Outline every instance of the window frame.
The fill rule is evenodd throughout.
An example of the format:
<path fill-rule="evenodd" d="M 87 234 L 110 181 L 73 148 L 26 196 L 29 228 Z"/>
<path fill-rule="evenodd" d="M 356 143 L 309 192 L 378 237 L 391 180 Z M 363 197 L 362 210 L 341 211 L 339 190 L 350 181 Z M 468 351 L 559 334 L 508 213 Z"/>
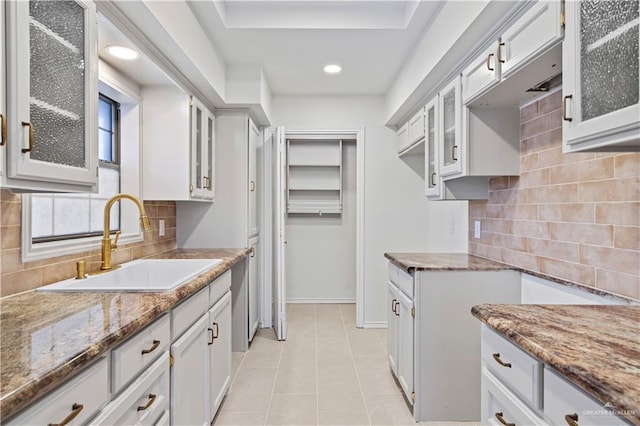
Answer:
<path fill-rule="evenodd" d="M 142 125 L 142 100 L 138 84 L 125 77 L 100 59 L 99 64 L 99 92 L 120 103 L 121 111 L 121 126 L 126 128 L 127 148 L 123 147 L 122 141 L 120 147 L 120 191 L 140 196 L 142 192 L 141 175 Z M 30 194 L 24 194 L 22 198 L 22 262 L 28 262 L 84 252 L 100 249 L 102 234 L 83 238 L 73 238 L 33 244 L 31 232 L 32 214 Z M 136 206 L 131 203 L 121 203 L 121 214 L 120 227 L 122 231 L 119 241 L 120 245 L 129 244 L 143 241 L 144 235 L 139 223 L 139 217 Z M 127 151 L 128 158 L 123 155 L 123 150 Z M 122 122 L 126 114 L 127 123 Z M 120 131 L 122 139 L 126 137 Z"/>

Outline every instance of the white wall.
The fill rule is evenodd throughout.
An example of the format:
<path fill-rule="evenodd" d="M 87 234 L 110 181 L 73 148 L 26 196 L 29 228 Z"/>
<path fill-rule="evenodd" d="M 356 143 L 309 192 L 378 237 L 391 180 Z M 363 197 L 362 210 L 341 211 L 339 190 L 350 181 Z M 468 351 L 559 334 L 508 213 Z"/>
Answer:
<path fill-rule="evenodd" d="M 341 215 L 289 215 L 286 219 L 286 235 L 287 239 L 286 254 L 287 300 L 291 302 L 355 302 L 356 296 L 356 150 L 355 141 L 349 142 L 344 141 L 342 151 L 342 187 L 343 207 Z"/>
<path fill-rule="evenodd" d="M 467 252 L 467 219 L 466 202 L 428 202 L 424 196 L 424 179 L 419 176 L 398 157 L 395 148 L 394 132 L 385 127 L 385 104 L 383 96 L 293 96 L 275 95 L 272 100 L 272 117 L 275 125 L 284 126 L 286 130 L 356 130 L 364 126 L 365 177 L 364 212 L 365 242 L 364 253 L 365 273 L 364 300 L 365 326 L 386 325 L 386 307 L 387 263 L 383 253 L 400 251 L 415 252 L 437 251 L 446 252 Z M 450 217 L 454 220 L 455 235 L 448 234 Z"/>

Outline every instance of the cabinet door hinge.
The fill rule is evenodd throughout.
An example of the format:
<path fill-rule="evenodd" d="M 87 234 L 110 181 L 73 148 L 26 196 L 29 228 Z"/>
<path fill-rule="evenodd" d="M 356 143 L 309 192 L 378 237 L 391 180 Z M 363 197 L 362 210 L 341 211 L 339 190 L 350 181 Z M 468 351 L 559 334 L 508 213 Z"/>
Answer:
<path fill-rule="evenodd" d="M 564 29 L 566 22 L 566 16 L 564 12 L 562 13 L 561 14 L 561 25 Z"/>
<path fill-rule="evenodd" d="M 189 192 L 192 193 L 193 191 L 193 186 L 191 183 L 189 186 Z"/>
<path fill-rule="evenodd" d="M 411 308 L 411 313 L 412 317 L 415 317 L 415 307 Z"/>
<path fill-rule="evenodd" d="M 172 367 L 174 366 L 174 358 L 172 354 L 170 354 L 169 357 L 169 366 Z"/>
<path fill-rule="evenodd" d="M 412 392 L 411 395 L 411 400 L 414 401 L 415 401 L 415 392 Z"/>

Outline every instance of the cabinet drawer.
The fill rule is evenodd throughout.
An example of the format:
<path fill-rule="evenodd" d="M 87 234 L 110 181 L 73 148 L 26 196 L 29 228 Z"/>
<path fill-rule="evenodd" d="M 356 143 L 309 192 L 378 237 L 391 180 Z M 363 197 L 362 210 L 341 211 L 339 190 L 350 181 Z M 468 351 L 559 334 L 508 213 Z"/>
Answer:
<path fill-rule="evenodd" d="M 482 424 L 498 425 L 503 424 L 513 424 L 518 426 L 527 425 L 534 425 L 543 426 L 548 424 L 513 394 L 485 367 L 483 367 L 481 383 L 482 389 Z"/>
<path fill-rule="evenodd" d="M 542 408 L 542 363 L 538 361 L 497 334 L 483 324 L 482 329 L 482 356 L 483 364 L 492 372 L 513 392 L 534 408 Z"/>
<path fill-rule="evenodd" d="M 425 122 L 424 107 L 409 120 L 408 125 L 408 129 L 409 137 L 408 135 L 409 142 L 409 146 L 413 144 L 421 139 L 425 137 Z"/>
<path fill-rule="evenodd" d="M 393 263 L 389 262 L 388 267 L 388 273 L 389 281 L 393 283 L 394 284 L 398 285 L 399 279 L 399 273 L 400 269 L 396 266 Z"/>
<path fill-rule="evenodd" d="M 174 341 L 178 338 L 209 309 L 209 287 L 207 286 L 171 311 L 171 340 Z"/>
<path fill-rule="evenodd" d="M 610 411 L 605 408 L 598 402 L 587 395 L 580 389 L 570 383 L 555 372 L 545 367 L 544 374 L 544 413 L 547 420 L 554 425 L 567 425 L 566 416 L 577 416 L 573 419 L 581 426 L 596 425 L 611 426 L 628 424 Z"/>
<path fill-rule="evenodd" d="M 170 424 L 170 412 L 168 409 L 164 411 L 164 412 L 160 418 L 155 424 L 155 426 L 169 426 Z"/>
<path fill-rule="evenodd" d="M 412 299 L 414 295 L 414 276 L 402 270 L 399 270 L 399 278 L 398 283 L 400 290 Z"/>
<path fill-rule="evenodd" d="M 80 374 L 64 385 L 52 392 L 25 412 L 9 421 L 8 425 L 46 425 L 52 423 L 60 423 L 74 412 L 78 413 L 68 424 L 84 424 L 109 400 L 109 390 L 108 363 L 107 358 L 102 358 L 94 365 Z"/>
<path fill-rule="evenodd" d="M 220 298 L 224 296 L 231 286 L 231 270 L 229 270 L 209 284 L 209 307 L 214 305 Z"/>
<path fill-rule="evenodd" d="M 112 351 L 112 392 L 116 393 L 126 384 L 136 376 L 148 365 L 166 350 L 170 342 L 170 320 L 169 315 L 165 315 L 153 323 L 118 347 Z"/>
<path fill-rule="evenodd" d="M 162 416 L 169 406 L 169 353 L 165 350 L 160 357 L 129 386 L 123 391 L 121 395 L 106 406 L 91 424 L 102 425 L 154 425 Z"/>

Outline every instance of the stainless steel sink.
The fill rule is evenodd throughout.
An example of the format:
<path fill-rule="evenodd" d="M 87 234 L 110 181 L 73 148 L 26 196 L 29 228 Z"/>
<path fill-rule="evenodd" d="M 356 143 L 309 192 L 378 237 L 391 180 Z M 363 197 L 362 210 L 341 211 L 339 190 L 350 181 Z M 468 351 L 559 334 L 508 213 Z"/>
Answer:
<path fill-rule="evenodd" d="M 160 292 L 172 290 L 208 269 L 222 262 L 222 259 L 143 259 L 122 264 L 120 268 L 96 275 L 90 275 L 84 279 L 69 279 L 38 288 L 38 291 L 68 292 L 79 291 L 109 292 L 113 291 L 142 292 Z"/>

